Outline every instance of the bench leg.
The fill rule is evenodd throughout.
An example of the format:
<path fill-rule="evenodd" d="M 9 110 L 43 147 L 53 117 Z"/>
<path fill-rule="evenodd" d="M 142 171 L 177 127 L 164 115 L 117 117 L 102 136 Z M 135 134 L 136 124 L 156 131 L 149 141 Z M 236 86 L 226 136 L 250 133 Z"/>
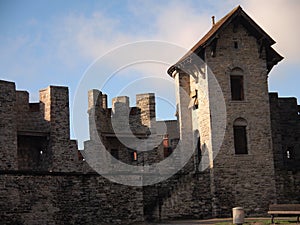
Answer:
<path fill-rule="evenodd" d="M 299 222 L 299 214 L 297 217 L 297 225 Z"/>
<path fill-rule="evenodd" d="M 271 224 L 274 224 L 274 215 L 271 215 Z"/>

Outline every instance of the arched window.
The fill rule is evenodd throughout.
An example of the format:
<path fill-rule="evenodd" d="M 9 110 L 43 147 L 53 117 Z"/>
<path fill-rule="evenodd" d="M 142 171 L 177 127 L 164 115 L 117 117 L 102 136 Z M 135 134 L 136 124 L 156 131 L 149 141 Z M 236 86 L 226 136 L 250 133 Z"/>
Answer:
<path fill-rule="evenodd" d="M 234 142 L 235 154 L 248 154 L 247 141 L 247 129 L 246 131 L 247 126 L 247 122 L 246 120 L 242 118 L 239 118 L 235 120 L 233 124 Z"/>
<path fill-rule="evenodd" d="M 236 68 L 232 70 L 230 74 L 231 95 L 231 99 L 234 100 L 240 100 L 238 101 L 244 100 L 244 81 L 243 70 L 239 68 Z"/>

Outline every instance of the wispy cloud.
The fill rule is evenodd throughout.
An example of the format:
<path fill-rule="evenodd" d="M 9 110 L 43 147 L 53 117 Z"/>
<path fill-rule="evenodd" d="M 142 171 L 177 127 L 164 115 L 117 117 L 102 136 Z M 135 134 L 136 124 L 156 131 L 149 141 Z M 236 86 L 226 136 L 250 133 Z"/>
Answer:
<path fill-rule="evenodd" d="M 243 1 L 244 8 L 263 29 L 277 42 L 274 46 L 286 59 L 289 63 L 295 63 L 300 64 L 300 59 L 299 55 L 300 49 L 299 41 L 300 39 L 300 29 L 297 28 L 300 17 L 299 13 L 300 11 L 300 1 L 296 0 L 273 0 L 271 4 L 267 1 L 251 0 L 252 1 Z"/>
<path fill-rule="evenodd" d="M 280 68 L 287 68 L 293 64 L 293 75 L 299 70 L 300 32 L 297 25 L 300 15 L 300 0 L 275 0 L 271 2 L 258 0 L 198 1 L 184 1 L 139 0 L 137 1 L 127 1 L 113 5 L 118 5 L 118 10 L 113 8 L 97 7 L 87 11 L 76 9 L 51 14 L 46 18 L 34 18 L 31 14 L 26 21 L 17 21 L 19 26 L 10 28 L 11 24 L 7 23 L 5 34 L 0 35 L 0 76 L 5 79 L 14 80 L 21 89 L 27 89 L 34 94 L 40 89 L 50 84 L 68 85 L 73 94 L 84 71 L 95 59 L 120 45 L 136 41 L 151 40 L 159 40 L 175 44 L 187 49 L 191 48 L 210 28 L 212 15 L 219 19 L 240 3 L 244 9 L 277 43 L 274 47 L 285 57 L 284 62 L 280 63 Z M 137 64 L 131 68 L 130 72 L 166 76 L 166 66 L 147 64 Z M 278 74 L 282 78 L 284 73 L 289 73 L 284 69 L 274 69 L 272 79 Z M 171 54 L 175 62 L 180 58 L 182 53 Z M 153 85 L 159 87 L 160 83 L 154 80 Z M 297 83 L 296 76 L 292 76 L 293 83 Z M 290 94 L 300 96 L 299 91 Z M 14 28 L 19 32 L 12 32 Z M 147 86 L 152 84 L 148 81 Z"/>
<path fill-rule="evenodd" d="M 0 36 L 1 41 L 0 45 L 1 49 L 0 57 L 5 73 L 9 74 L 12 80 L 23 80 L 26 87 L 26 80 L 29 86 L 44 74 L 43 80 L 48 84 L 58 80 L 66 80 L 66 85 L 70 76 L 78 80 L 87 66 L 98 57 L 123 44 L 136 41 L 151 40 L 160 40 L 176 44 L 187 49 L 191 48 L 209 29 L 211 25 L 211 16 L 215 15 L 218 20 L 234 7 L 241 4 L 245 11 L 278 42 L 274 47 L 286 58 L 282 64 L 299 64 L 299 58 L 300 46 L 298 42 L 300 38 L 300 30 L 296 28 L 299 20 L 300 4 L 299 0 L 274 0 L 271 5 L 268 1 L 255 0 L 223 1 L 204 1 L 200 3 L 196 1 L 190 1 L 184 2 L 176 1 L 129 1 L 121 6 L 123 14 L 118 15 L 96 8 L 91 13 L 72 11 L 62 14 L 54 15 L 43 22 L 37 18 L 30 17 L 24 23 L 24 28 L 14 36 Z M 142 72 L 153 72 L 144 67 Z M 49 71 L 53 72 L 53 77 L 49 76 Z M 27 78 L 17 78 L 18 76 Z"/>

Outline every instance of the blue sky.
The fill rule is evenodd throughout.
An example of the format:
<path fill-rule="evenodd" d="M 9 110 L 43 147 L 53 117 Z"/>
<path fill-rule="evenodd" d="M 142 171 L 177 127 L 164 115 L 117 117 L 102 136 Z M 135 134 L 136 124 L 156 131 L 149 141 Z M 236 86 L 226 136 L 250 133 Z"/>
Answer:
<path fill-rule="evenodd" d="M 143 0 L 121 1 L 107 1 L 101 0 L 95 1 L 25 0 L 0 0 L 0 79 L 8 80 L 16 82 L 17 89 L 29 91 L 31 101 L 38 101 L 38 90 L 50 85 L 59 85 L 68 86 L 70 91 L 71 111 L 76 89 L 84 73 L 94 60 L 121 45 L 137 41 L 156 40 L 172 43 L 187 49 L 191 48 L 210 28 L 212 14 L 218 20 L 235 7 L 240 4 L 247 13 L 277 42 L 274 47 L 285 59 L 274 67 L 269 77 L 270 91 L 278 91 L 280 96 L 294 96 L 300 98 L 299 82 L 300 62 L 299 58 L 300 46 L 300 31 L 297 24 L 300 20 L 300 0 L 275 0 L 271 1 L 251 0 L 223 0 L 215 1 L 209 0 L 169 1 Z M 105 91 L 113 98 L 123 84 L 139 76 L 139 69 L 128 69 L 119 74 L 119 78 L 106 87 Z M 158 110 L 158 117 L 168 119 L 173 118 L 174 112 L 172 106 L 164 110 Z M 159 76 L 167 76 L 166 71 L 156 68 L 155 73 L 160 73 Z M 146 84 L 144 89 L 152 91 Z M 77 138 L 73 131 L 72 138 Z M 87 137 L 80 137 L 80 139 L 87 139 Z M 118 82 L 121 78 L 123 82 Z"/>

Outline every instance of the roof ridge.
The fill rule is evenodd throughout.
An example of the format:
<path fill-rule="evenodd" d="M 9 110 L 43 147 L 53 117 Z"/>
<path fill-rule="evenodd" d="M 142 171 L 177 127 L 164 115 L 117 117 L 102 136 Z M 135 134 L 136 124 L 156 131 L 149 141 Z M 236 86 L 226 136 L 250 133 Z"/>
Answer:
<path fill-rule="evenodd" d="M 204 44 L 208 41 L 208 40 L 223 24 L 234 14 L 239 10 L 242 10 L 242 7 L 239 5 L 236 7 L 228 13 L 223 17 L 216 22 L 211 28 L 198 42 L 190 51 L 194 52 L 198 47 Z"/>
<path fill-rule="evenodd" d="M 197 51 L 203 49 L 208 45 L 209 45 L 211 41 L 215 39 L 219 32 L 237 17 L 239 16 L 243 17 L 245 22 L 243 23 L 247 23 L 250 27 L 251 25 L 252 32 L 257 32 L 257 36 L 261 36 L 260 39 L 263 37 L 263 38 L 267 40 L 268 47 L 270 51 L 270 55 L 276 56 L 277 60 L 277 62 L 281 60 L 283 58 L 276 51 L 271 48 L 271 47 L 275 42 L 257 23 L 244 11 L 240 5 L 239 5 L 233 9 L 223 17 L 214 24 L 211 28 L 183 57 L 182 56 L 179 60 L 175 65 L 171 66 L 168 70 L 168 74 L 172 76 L 172 74 L 176 68 L 176 66 L 174 66 L 184 61 L 190 56 L 194 53 L 198 55 Z"/>

